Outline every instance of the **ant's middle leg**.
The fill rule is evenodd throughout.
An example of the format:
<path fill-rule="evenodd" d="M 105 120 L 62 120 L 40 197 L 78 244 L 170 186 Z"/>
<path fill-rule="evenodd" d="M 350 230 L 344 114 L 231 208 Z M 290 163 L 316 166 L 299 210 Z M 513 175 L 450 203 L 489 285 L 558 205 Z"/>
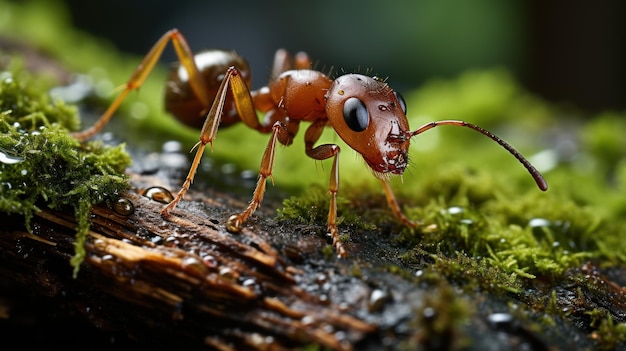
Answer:
<path fill-rule="evenodd" d="M 72 133 L 73 137 L 80 141 L 83 141 L 90 138 L 104 128 L 124 99 L 132 90 L 139 89 L 158 61 L 167 43 L 171 41 L 180 62 L 185 68 L 189 75 L 189 80 L 195 95 L 204 106 L 208 107 L 211 103 L 206 85 L 199 72 L 194 60 L 194 57 L 184 36 L 176 29 L 172 29 L 165 33 L 154 45 L 135 70 L 125 85 L 123 90 L 115 99 L 100 118 L 91 127 L 79 132 Z"/>
<path fill-rule="evenodd" d="M 253 193 L 253 197 L 245 210 L 237 214 L 232 215 L 228 220 L 226 226 L 227 230 L 235 233 L 240 232 L 243 224 L 256 210 L 261 204 L 265 191 L 267 178 L 271 179 L 274 162 L 277 141 L 284 145 L 292 144 L 292 137 L 288 130 L 287 126 L 278 120 L 272 127 L 272 134 L 264 152 L 261 163 L 257 184 Z"/>

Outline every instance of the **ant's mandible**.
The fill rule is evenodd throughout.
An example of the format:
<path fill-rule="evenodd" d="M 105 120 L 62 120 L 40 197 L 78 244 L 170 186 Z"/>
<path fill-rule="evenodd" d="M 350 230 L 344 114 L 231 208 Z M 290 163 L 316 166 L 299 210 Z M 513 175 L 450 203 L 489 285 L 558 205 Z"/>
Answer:
<path fill-rule="evenodd" d="M 243 224 L 255 211 L 262 202 L 267 178 L 271 177 L 277 141 L 285 146 L 291 144 L 301 122 L 310 122 L 304 137 L 306 154 L 317 161 L 333 158 L 329 184 L 330 202 L 328 217 L 328 230 L 339 257 L 347 256 L 340 239 L 336 223 L 337 217 L 336 196 L 339 188 L 338 157 L 341 148 L 335 144 L 315 145 L 326 126 L 331 126 L 344 142 L 361 154 L 376 177 L 381 181 L 390 208 L 399 221 L 413 228 L 418 225 L 403 214 L 388 182 L 390 175 L 402 175 L 408 165 L 408 151 L 411 138 L 432 128 L 443 125 L 468 127 L 494 140 L 516 157 L 530 173 L 541 190 L 547 190 L 547 183 L 540 173 L 524 157 L 505 141 L 480 127 L 463 121 L 447 120 L 430 122 L 413 131 L 409 130 L 404 99 L 382 80 L 358 74 L 346 74 L 332 80 L 321 72 L 310 69 L 311 63 L 307 55 L 299 52 L 293 60 L 285 50 L 277 51 L 269 84 L 255 91 L 249 91 L 250 78 L 248 64 L 233 51 L 208 51 L 194 56 L 182 34 L 175 29 L 167 32 L 157 41 L 126 83 L 125 87 L 97 122 L 90 128 L 72 135 L 81 141 L 91 137 L 103 128 L 126 96 L 133 90 L 140 87 L 155 65 L 168 42 L 172 42 L 180 62 L 178 70 L 173 72 L 167 85 L 165 100 L 166 109 L 187 124 L 202 128 L 196 152 L 187 177 L 176 197 L 161 210 L 166 218 L 189 189 L 207 144 L 212 144 L 219 127 L 241 121 L 251 128 L 263 133 L 272 133 L 261 160 L 259 176 L 252 199 L 245 210 L 228 218 L 226 228 L 232 232 L 239 232 Z M 265 113 L 263 122 L 258 119 L 256 110 Z"/>

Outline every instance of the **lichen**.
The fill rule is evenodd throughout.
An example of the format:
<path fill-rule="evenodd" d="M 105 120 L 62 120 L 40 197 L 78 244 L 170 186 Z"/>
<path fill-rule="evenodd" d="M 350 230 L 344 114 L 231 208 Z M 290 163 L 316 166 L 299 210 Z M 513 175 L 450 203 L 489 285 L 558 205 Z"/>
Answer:
<path fill-rule="evenodd" d="M 0 151 L 5 157 L 0 164 L 0 212 L 23 216 L 27 230 L 32 231 L 31 222 L 34 215 L 43 208 L 56 209 L 72 208 L 78 222 L 74 256 L 71 261 L 75 276 L 85 255 L 84 244 L 90 225 L 89 219 L 91 206 L 112 200 L 129 186 L 124 170 L 130 163 L 130 157 L 124 150 L 124 145 L 108 147 L 99 142 L 92 142 L 82 145 L 70 135 L 69 131 L 78 128 L 79 120 L 75 107 L 67 105 L 60 101 L 52 101 L 41 87 L 32 82 L 37 80 L 15 66 L 11 70 L 0 72 Z"/>

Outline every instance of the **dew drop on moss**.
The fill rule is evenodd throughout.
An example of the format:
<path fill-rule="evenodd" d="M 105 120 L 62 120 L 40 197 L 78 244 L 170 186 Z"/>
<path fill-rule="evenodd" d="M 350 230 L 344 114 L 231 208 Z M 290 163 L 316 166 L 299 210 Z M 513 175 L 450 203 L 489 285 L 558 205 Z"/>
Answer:
<path fill-rule="evenodd" d="M 441 211 L 443 213 L 445 213 L 453 215 L 460 214 L 464 212 L 464 209 L 461 207 L 455 206 L 453 206 Z"/>
<path fill-rule="evenodd" d="M 506 329 L 510 327 L 512 325 L 513 321 L 513 317 L 511 314 L 507 313 L 491 313 L 487 318 L 488 322 L 492 325 L 492 327 L 499 329 Z"/>
<path fill-rule="evenodd" d="M 531 228 L 544 227 L 548 227 L 552 224 L 551 223 L 549 220 L 542 218 L 532 218 L 528 223 L 528 224 Z"/>
<path fill-rule="evenodd" d="M 24 158 L 17 156 L 10 155 L 9 153 L 1 149 L 0 150 L 0 162 L 1 162 L 5 164 L 15 164 L 23 161 L 25 159 Z"/>

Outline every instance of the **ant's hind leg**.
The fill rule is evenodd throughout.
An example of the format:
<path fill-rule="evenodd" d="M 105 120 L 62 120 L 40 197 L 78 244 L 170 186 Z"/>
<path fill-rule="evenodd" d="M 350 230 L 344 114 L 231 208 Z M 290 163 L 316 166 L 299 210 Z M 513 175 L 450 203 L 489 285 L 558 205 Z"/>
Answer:
<path fill-rule="evenodd" d="M 166 217 L 169 216 L 169 212 L 174 209 L 184 196 L 192 184 L 194 177 L 207 144 L 212 144 L 216 134 L 222 117 L 227 93 L 230 87 L 236 97 L 235 101 L 239 115 L 249 119 L 253 119 L 256 115 L 251 97 L 247 86 L 239 71 L 234 67 L 230 67 L 226 72 L 209 111 L 206 117 L 201 131 L 199 140 L 195 147 L 197 147 L 196 153 L 193 161 L 185 181 L 175 198 L 161 210 L 162 215 Z M 246 116 L 255 116 L 253 117 L 245 117 Z"/>
<path fill-rule="evenodd" d="M 146 55 L 123 87 L 123 91 L 118 95 L 105 112 L 91 127 L 79 132 L 72 133 L 72 136 L 79 141 L 87 140 L 99 132 L 106 125 L 122 102 L 125 98 L 132 90 L 139 89 L 155 66 L 168 42 L 172 41 L 174 47 L 179 60 L 188 72 L 191 86 L 197 98 L 207 107 L 212 103 L 209 100 L 206 85 L 199 72 L 194 60 L 194 56 L 190 49 L 184 36 L 176 29 L 172 29 L 167 32 L 157 41 Z"/>

